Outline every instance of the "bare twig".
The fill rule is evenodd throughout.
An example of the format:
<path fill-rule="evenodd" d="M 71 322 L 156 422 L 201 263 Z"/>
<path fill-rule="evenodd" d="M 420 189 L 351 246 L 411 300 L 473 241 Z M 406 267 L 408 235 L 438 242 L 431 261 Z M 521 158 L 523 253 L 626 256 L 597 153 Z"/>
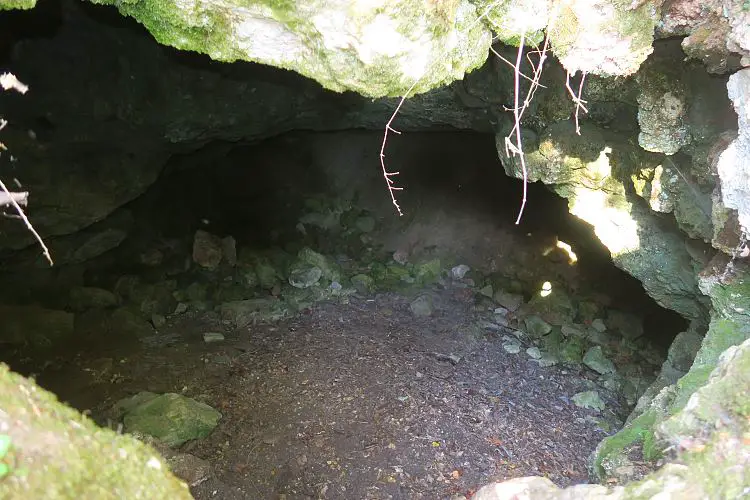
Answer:
<path fill-rule="evenodd" d="M 506 58 L 500 54 L 492 47 L 490 47 L 490 51 L 497 57 L 511 67 L 514 68 L 516 67 L 515 64 L 510 61 Z M 521 76 L 525 79 L 533 83 L 533 79 L 521 72 Z M 538 86 L 543 88 L 547 88 L 547 87 L 539 83 Z"/>
<path fill-rule="evenodd" d="M 34 236 L 39 243 L 47 260 L 51 266 L 54 265 L 50 252 L 40 236 L 31 223 L 25 213 L 21 205 L 26 206 L 28 201 L 28 192 L 11 192 L 0 179 L 0 189 L 3 191 L 0 194 L 0 206 L 12 205 L 27 228 Z M 28 86 L 19 81 L 12 73 L 3 73 L 0 77 L 0 86 L 5 90 L 15 90 L 24 95 L 29 90 Z M 0 118 L 0 131 L 7 125 L 7 121 Z M 4 144 L 0 143 L 0 148 L 7 150 Z M 17 179 L 13 179 L 17 186 L 20 184 Z"/>
<path fill-rule="evenodd" d="M 43 253 L 51 266 L 54 265 L 49 250 L 38 233 L 32 225 L 19 204 L 14 198 L 13 194 L 9 191 L 4 183 L 0 179 L 0 188 L 4 192 L 10 203 L 16 210 L 18 214 L 24 222 L 27 228 L 36 238 L 43 250 Z"/>
<path fill-rule="evenodd" d="M 522 149 L 521 128 L 520 123 L 522 111 L 519 108 L 519 101 L 520 87 L 519 83 L 520 68 L 523 52 L 525 37 L 526 36 L 522 35 L 519 42 L 519 48 L 517 54 L 517 58 L 514 73 L 514 109 L 513 107 L 516 138 L 516 149 L 514 153 L 518 155 L 521 163 L 523 178 L 523 193 L 522 200 L 518 215 L 515 224 L 519 224 L 527 201 L 528 175 L 525 162 L 525 156 Z M 524 102 L 524 111 L 528 103 Z M 532 81 L 532 88 L 534 87 Z"/>
<path fill-rule="evenodd" d="M 395 191 L 403 190 L 403 188 L 395 186 L 392 177 L 399 175 L 400 172 L 388 172 L 385 163 L 385 150 L 389 131 L 400 135 L 401 132 L 396 130 L 391 126 L 400 109 L 404 103 L 407 97 L 413 91 L 419 80 L 411 86 L 400 100 L 394 112 L 386 124 L 382 143 L 379 155 L 383 176 L 386 181 L 390 196 L 399 216 L 404 215 L 399 205 L 395 196 Z"/>
<path fill-rule="evenodd" d="M 400 99 L 398 104 L 385 126 L 384 131 L 383 140 L 380 151 L 380 160 L 383 176 L 386 182 L 390 196 L 399 216 L 404 215 L 395 196 L 395 192 L 404 189 L 396 186 L 392 178 L 401 172 L 388 172 L 385 162 L 385 150 L 389 132 L 401 133 L 392 127 L 393 122 L 404 103 L 407 98 L 409 98 L 416 87 L 425 77 L 426 71 L 421 77 L 417 78 Z M 484 19 L 494 7 L 500 4 L 501 0 L 496 0 L 485 8 L 484 12 L 475 19 L 468 27 L 469 30 Z M 442 60 L 444 55 L 452 49 L 447 46 L 445 50 L 437 60 Z"/>
<path fill-rule="evenodd" d="M 512 110 L 514 115 L 514 126 L 505 139 L 506 156 L 518 156 L 522 171 L 523 181 L 523 192 L 521 204 L 515 224 L 520 224 L 527 200 L 528 188 L 528 171 L 526 166 L 521 134 L 521 121 L 524 113 L 528 108 L 538 88 L 549 44 L 549 38 L 545 35 L 545 40 L 542 48 L 530 52 L 527 57 L 533 69 L 533 75 L 530 79 L 531 84 L 521 107 L 519 102 L 520 90 L 520 79 L 523 74 L 521 70 L 525 40 L 525 34 L 520 38 L 516 61 L 514 65 L 514 105 Z M 539 54 L 539 60 L 536 66 L 530 58 L 532 53 Z M 510 139 L 515 134 L 515 143 Z"/>
<path fill-rule="evenodd" d="M 582 76 L 579 84 L 578 93 L 576 94 L 570 85 L 570 79 L 571 75 L 570 72 L 566 72 L 566 88 L 571 96 L 571 98 L 575 105 L 575 123 L 577 135 L 580 135 L 579 118 L 579 111 L 582 109 L 584 113 L 588 113 L 587 108 L 583 105 L 587 102 L 581 99 L 583 86 L 585 81 L 586 73 L 582 71 Z"/>

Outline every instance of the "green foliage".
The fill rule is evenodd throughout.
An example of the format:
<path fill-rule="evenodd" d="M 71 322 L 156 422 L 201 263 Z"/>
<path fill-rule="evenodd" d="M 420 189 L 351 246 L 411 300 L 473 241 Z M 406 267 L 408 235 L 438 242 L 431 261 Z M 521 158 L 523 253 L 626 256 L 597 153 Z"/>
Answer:
<path fill-rule="evenodd" d="M 8 435 L 2 434 L 0 437 L 0 479 L 1 479 L 8 475 L 11 471 L 11 466 L 6 460 L 10 451 L 12 443 L 12 438 Z"/>

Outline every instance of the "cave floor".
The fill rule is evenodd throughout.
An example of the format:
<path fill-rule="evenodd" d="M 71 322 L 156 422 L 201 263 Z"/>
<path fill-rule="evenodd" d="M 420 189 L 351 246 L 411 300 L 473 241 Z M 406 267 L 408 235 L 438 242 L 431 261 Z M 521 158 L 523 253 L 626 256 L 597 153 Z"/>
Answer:
<path fill-rule="evenodd" d="M 410 311 L 410 298 L 394 293 L 352 298 L 348 304 L 321 303 L 304 313 L 280 323 L 229 331 L 210 312 L 179 319 L 156 336 L 128 346 L 110 342 L 101 345 L 71 346 L 74 356 L 61 355 L 38 374 L 39 382 L 79 409 L 86 409 L 97 420 L 106 424 L 107 411 L 116 401 L 141 391 L 180 392 L 215 407 L 224 415 L 218 427 L 206 439 L 186 443 L 179 451 L 207 460 L 211 473 L 188 472 L 185 476 L 196 499 L 219 498 L 448 498 L 465 495 L 490 481 L 530 475 L 544 475 L 561 486 L 587 481 L 586 459 L 604 435 L 593 418 L 596 413 L 574 406 L 569 397 L 587 388 L 594 375 L 585 369 L 560 366 L 542 367 L 522 351 L 511 355 L 502 348 L 501 333 L 476 327 L 480 313 L 469 288 L 429 289 L 436 307 L 431 317 L 417 317 Z M 224 342 L 204 344 L 202 334 L 208 331 L 225 331 Z"/>

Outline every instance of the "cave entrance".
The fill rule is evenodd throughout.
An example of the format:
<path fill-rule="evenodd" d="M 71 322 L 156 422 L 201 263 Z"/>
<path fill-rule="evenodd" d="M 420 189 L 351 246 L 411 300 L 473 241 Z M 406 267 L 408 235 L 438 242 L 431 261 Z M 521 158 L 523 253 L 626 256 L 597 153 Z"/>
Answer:
<path fill-rule="evenodd" d="M 561 486 L 588 481 L 586 459 L 601 439 L 618 428 L 656 374 L 671 339 L 686 326 L 681 318 L 655 305 L 636 280 L 615 268 L 590 226 L 569 215 L 566 202 L 541 185 L 530 185 L 528 206 L 521 225 L 514 226 L 522 190 L 521 182 L 504 176 L 491 135 L 450 131 L 411 133 L 392 139 L 386 157 L 403 190 L 397 193 L 406 215 L 398 218 L 379 172 L 380 131 L 349 130 L 337 132 L 293 132 L 255 144 L 212 143 L 194 153 L 173 158 L 149 191 L 100 224 L 128 227 L 128 238 L 118 247 L 88 262 L 53 270 L 60 294 L 35 301 L 74 314 L 74 337 L 61 344 L 16 348 L 11 367 L 37 376 L 40 383 L 107 426 L 123 421 L 127 432 L 149 424 L 132 416 L 158 393 L 180 394 L 222 413 L 217 427 L 185 440 L 165 436 L 155 445 L 176 463 L 190 463 L 177 472 L 192 485 L 195 498 L 209 498 L 219 490 L 224 498 L 320 497 L 377 498 L 447 497 L 468 492 L 492 480 L 543 474 Z"/>

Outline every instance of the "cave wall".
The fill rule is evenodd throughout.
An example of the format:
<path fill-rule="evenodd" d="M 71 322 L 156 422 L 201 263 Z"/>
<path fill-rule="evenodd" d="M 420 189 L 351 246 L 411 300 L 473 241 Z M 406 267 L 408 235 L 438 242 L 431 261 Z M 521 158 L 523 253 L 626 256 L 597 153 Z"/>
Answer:
<path fill-rule="evenodd" d="M 619 266 L 641 280 L 646 291 L 661 304 L 693 320 L 693 332 L 705 333 L 697 358 L 688 369 L 669 370 L 623 431 L 603 443 L 591 467 L 602 479 L 621 477 L 631 445 L 640 445 L 645 456 L 680 434 L 665 423 L 694 409 L 687 402 L 706 383 L 724 351 L 747 338 L 745 244 L 747 222 L 748 120 L 748 68 L 727 77 L 708 77 L 698 65 L 683 64 L 677 44 L 715 72 L 728 72 L 747 64 L 746 21 L 750 15 L 735 2 L 726 9 L 712 3 L 706 20 L 690 15 L 690 2 L 674 1 L 663 5 L 644 2 L 627 15 L 619 4 L 595 3 L 601 16 L 586 23 L 580 5 L 567 6 L 566 16 L 579 31 L 557 29 L 552 45 L 566 69 L 587 71 L 587 112 L 579 137 L 571 120 L 575 112 L 565 89 L 565 70 L 551 63 L 523 124 L 530 179 L 541 180 L 569 201 L 570 212 L 591 223 Z M 141 27 L 114 16 L 112 10 L 65 1 L 59 3 L 60 28 L 52 36 L 22 40 L 13 45 L 7 64 L 31 89 L 28 95 L 2 94 L 3 114 L 10 122 L 2 137 L 15 156 L 3 156 L 2 175 L 17 177 L 32 194 L 29 215 L 44 237 L 50 239 L 58 264 L 80 263 L 120 245 L 133 225 L 127 215 L 108 218 L 117 208 L 139 196 L 156 180 L 168 158 L 196 150 L 213 141 L 254 141 L 293 129 L 336 130 L 359 127 L 381 129 L 399 102 L 392 99 L 371 101 L 352 94 L 335 95 L 291 73 L 244 63 L 227 66 L 155 45 Z M 424 93 L 406 101 L 394 125 L 402 131 L 448 127 L 496 132 L 505 172 L 520 178 L 519 163 L 505 156 L 503 141 L 511 127 L 505 107 L 511 105 L 512 73 L 494 57 L 463 80 L 429 92 L 429 87 L 458 78 L 483 60 L 490 28 L 501 32 L 506 16 L 461 2 L 449 14 L 483 11 L 490 27 L 467 25 L 460 44 L 451 48 L 458 59 L 450 58 L 416 90 Z M 367 57 L 339 57 L 327 68 L 317 59 L 303 68 L 298 61 L 277 64 L 316 77 L 325 86 L 339 90 L 352 89 L 367 95 L 395 95 L 409 88 L 415 76 L 403 73 L 411 53 L 408 42 L 379 67 L 378 75 L 367 73 Z M 182 48 L 196 49 L 221 60 L 238 58 L 237 49 L 220 45 L 198 48 L 177 31 L 155 34 L 154 2 L 119 3 L 120 8 L 146 25 L 157 39 Z M 22 225 L 3 220 L 4 266 L 16 266 L 12 251 L 24 248 L 34 255 L 33 240 Z M 250 13 L 251 22 L 270 23 L 271 31 L 286 37 L 290 24 L 278 12 Z M 438 30 L 429 35 L 427 59 L 433 59 L 449 32 Z M 215 16 L 200 24 L 180 17 L 200 33 L 221 24 Z M 689 35 L 683 40 L 658 42 L 652 58 L 654 28 L 662 35 Z M 357 45 L 371 24 L 357 22 L 351 43 Z M 545 12 L 549 5 L 528 1 L 519 8 Z M 599 34 L 602 46 L 589 51 L 586 42 Z M 519 41 L 519 31 L 508 30 L 502 40 Z M 303 37 L 294 41 L 300 47 L 315 40 Z M 631 75 L 635 77 L 613 80 L 602 75 Z M 511 60 L 516 50 L 498 47 Z M 720 35 L 699 37 L 714 30 Z M 27 22 L 35 23 L 33 9 Z"/>

